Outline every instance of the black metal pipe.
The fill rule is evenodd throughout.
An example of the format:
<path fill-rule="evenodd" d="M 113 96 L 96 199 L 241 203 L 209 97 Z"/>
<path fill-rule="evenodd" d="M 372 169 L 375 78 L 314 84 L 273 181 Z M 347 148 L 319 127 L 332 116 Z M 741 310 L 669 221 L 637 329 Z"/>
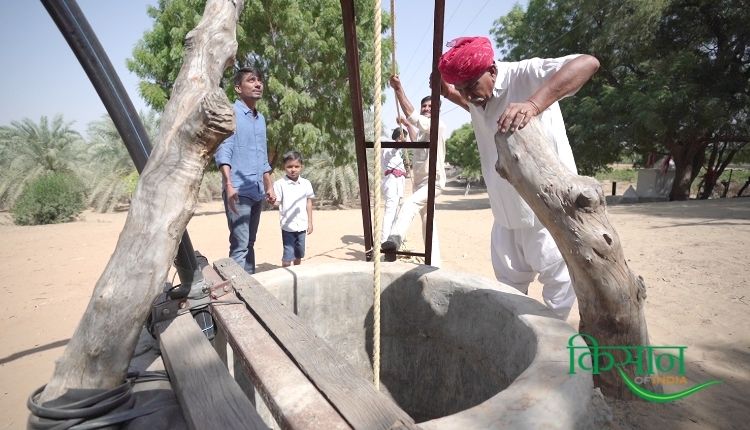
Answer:
<path fill-rule="evenodd" d="M 57 26 L 82 66 L 102 101 L 116 128 L 121 136 L 138 172 L 141 173 L 145 166 L 151 151 L 151 146 L 149 138 L 138 114 L 103 48 L 80 8 L 75 0 L 40 0 Z M 189 286 L 193 281 L 203 280 L 188 233 L 184 231 L 175 262 L 183 287 Z"/>

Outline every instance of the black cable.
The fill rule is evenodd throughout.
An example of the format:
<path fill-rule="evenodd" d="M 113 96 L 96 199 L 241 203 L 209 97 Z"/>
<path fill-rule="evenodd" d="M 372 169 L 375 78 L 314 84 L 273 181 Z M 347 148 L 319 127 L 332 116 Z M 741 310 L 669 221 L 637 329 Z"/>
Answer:
<path fill-rule="evenodd" d="M 46 384 L 34 391 L 28 400 L 27 405 L 32 414 L 38 417 L 58 420 L 65 419 L 97 417 L 127 402 L 132 394 L 132 382 L 128 379 L 122 384 L 112 389 L 104 391 L 83 399 L 69 403 L 64 403 L 56 407 L 43 406 L 38 402 L 38 398 L 46 386 Z"/>
<path fill-rule="evenodd" d="M 150 414 L 167 407 L 177 406 L 175 402 L 151 401 L 133 408 L 135 401 L 132 389 L 135 384 L 156 381 L 169 381 L 166 372 L 145 371 L 129 373 L 123 383 L 111 389 L 98 392 L 87 397 L 65 403 L 62 398 L 55 400 L 56 406 L 44 406 L 38 403 L 40 395 L 46 386 L 41 387 L 33 392 L 27 401 L 27 405 L 32 414 L 28 424 L 29 429 L 74 430 L 86 430 L 99 428 L 125 422 Z"/>

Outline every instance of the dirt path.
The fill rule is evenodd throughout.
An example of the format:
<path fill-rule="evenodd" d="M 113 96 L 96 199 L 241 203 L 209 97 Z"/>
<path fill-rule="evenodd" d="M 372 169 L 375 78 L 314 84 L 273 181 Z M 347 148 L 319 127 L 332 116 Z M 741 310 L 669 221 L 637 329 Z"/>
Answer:
<path fill-rule="evenodd" d="M 689 384 L 720 378 L 723 383 L 689 398 L 670 404 L 615 403 L 616 422 L 622 427 L 670 429 L 744 429 L 750 420 L 750 283 L 747 269 L 750 245 L 750 198 L 610 207 L 610 217 L 622 239 L 631 269 L 643 276 L 648 287 L 647 317 L 653 345 L 687 345 L 686 356 Z M 114 248 L 126 214 L 86 214 L 82 221 L 60 225 L 25 227 L 10 225 L 6 214 L 0 214 L 0 287 L 3 293 L 0 340 L 0 410 L 5 410 L 0 429 L 24 429 L 27 413 L 24 402 L 32 390 L 47 381 L 66 342 L 72 334 L 96 282 Z M 449 189 L 438 201 L 437 223 L 441 240 L 444 267 L 493 277 L 488 251 L 491 216 L 486 194 L 477 191 L 464 198 L 462 189 Z M 315 232 L 308 240 L 308 258 L 303 264 L 363 259 L 360 210 L 333 210 L 315 212 Z M 211 260 L 225 257 L 227 250 L 227 229 L 220 201 L 202 205 L 188 227 L 194 245 Z M 266 270 L 279 266 L 281 244 L 277 212 L 263 212 L 257 246 L 259 269 Z M 410 244 L 420 244 L 418 223 L 410 230 Z M 540 298 L 539 286 L 534 286 L 530 296 Z M 577 317 L 568 321 L 576 326 Z"/>

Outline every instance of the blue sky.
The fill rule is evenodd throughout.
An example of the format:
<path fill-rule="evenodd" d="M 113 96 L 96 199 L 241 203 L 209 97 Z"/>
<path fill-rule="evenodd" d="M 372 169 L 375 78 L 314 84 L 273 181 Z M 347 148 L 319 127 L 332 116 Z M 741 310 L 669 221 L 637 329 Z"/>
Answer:
<path fill-rule="evenodd" d="M 36 122 L 44 115 L 50 117 L 61 113 L 67 121 L 74 121 L 74 128 L 84 133 L 88 123 L 107 113 L 77 60 L 40 2 L 33 0 L 2 0 L 0 5 L 0 56 L 5 64 L 0 81 L 0 92 L 3 96 L 0 105 L 0 126 L 28 117 Z M 138 78 L 126 69 L 126 59 L 130 57 L 135 44 L 152 25 L 152 20 L 146 14 L 147 5 L 154 5 L 157 0 L 78 0 L 79 5 L 98 37 L 137 109 L 145 111 L 146 107 L 137 90 Z M 426 0 L 396 0 L 397 62 L 407 95 L 415 105 L 425 95 L 429 94 L 427 79 L 431 69 L 433 2 Z M 516 1 L 502 0 L 446 0 L 444 43 L 461 35 L 489 35 L 489 31 L 495 19 L 507 13 Z M 468 113 L 446 101 L 441 108 L 443 119 L 450 131 L 470 121 Z M 383 122 L 388 129 L 395 127 L 395 108 L 392 90 L 387 88 L 387 100 L 383 108 Z M 383 1 L 384 8 L 389 8 L 389 1 Z"/>

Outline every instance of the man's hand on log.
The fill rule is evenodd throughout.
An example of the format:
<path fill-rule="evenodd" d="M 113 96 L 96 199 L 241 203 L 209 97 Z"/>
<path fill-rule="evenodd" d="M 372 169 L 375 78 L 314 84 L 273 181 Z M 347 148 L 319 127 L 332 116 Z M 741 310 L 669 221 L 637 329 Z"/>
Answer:
<path fill-rule="evenodd" d="M 533 100 L 529 100 L 519 103 L 510 103 L 498 120 L 498 130 L 502 133 L 509 131 L 513 132 L 524 128 L 533 117 L 539 115 L 540 111 L 538 106 Z"/>

